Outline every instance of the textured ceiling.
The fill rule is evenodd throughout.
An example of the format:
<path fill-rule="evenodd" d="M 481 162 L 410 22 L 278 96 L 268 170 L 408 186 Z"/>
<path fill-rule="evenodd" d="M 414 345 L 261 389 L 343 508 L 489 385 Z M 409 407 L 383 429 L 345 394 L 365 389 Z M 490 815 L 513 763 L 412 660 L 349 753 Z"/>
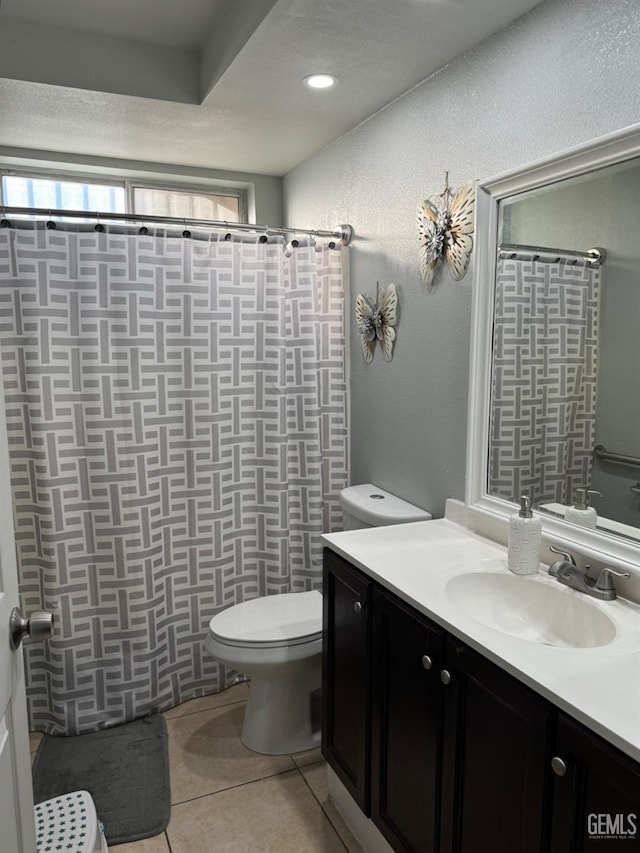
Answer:
<path fill-rule="evenodd" d="M 90 33 L 146 43 L 183 49 L 200 49 L 219 17 L 225 0 L 173 0 L 169 3 L 158 0 L 2 0 L 1 10 L 3 17 L 30 23 L 62 28 L 81 33 Z"/>
<path fill-rule="evenodd" d="M 476 44 L 539 3 L 535 0 L 245 0 L 0 0 L 0 146 L 72 154 L 281 175 Z M 312 91 L 302 84 L 304 76 L 318 71 L 333 73 L 340 81 L 333 91 Z"/>

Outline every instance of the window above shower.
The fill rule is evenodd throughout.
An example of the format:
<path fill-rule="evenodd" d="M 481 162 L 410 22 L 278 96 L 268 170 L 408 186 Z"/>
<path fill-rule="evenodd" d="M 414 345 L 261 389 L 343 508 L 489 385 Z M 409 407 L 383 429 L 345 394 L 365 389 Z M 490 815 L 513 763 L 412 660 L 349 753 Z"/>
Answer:
<path fill-rule="evenodd" d="M 7 207 L 38 208 L 65 210 L 86 210 L 87 212 L 126 213 L 126 190 L 124 185 L 92 182 L 54 177 L 14 174 L 2 174 L 2 205 Z"/>
<path fill-rule="evenodd" d="M 245 191 L 228 188 L 185 186 L 130 180 L 112 181 L 96 176 L 91 177 L 41 172 L 18 172 L 11 170 L 0 170 L 0 207 L 17 207 L 38 209 L 88 211 L 87 221 L 93 218 L 97 212 L 127 214 L 134 216 L 156 216 L 208 220 L 219 220 L 231 223 L 247 221 Z"/>

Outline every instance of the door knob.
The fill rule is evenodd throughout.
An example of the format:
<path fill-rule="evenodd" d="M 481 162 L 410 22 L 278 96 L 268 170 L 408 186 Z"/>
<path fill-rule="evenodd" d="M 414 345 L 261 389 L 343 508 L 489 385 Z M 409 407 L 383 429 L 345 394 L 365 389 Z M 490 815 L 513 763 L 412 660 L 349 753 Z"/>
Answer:
<path fill-rule="evenodd" d="M 51 637 L 53 629 L 54 617 L 52 613 L 40 611 L 33 612 L 29 618 L 25 618 L 18 607 L 14 607 L 11 612 L 10 619 L 10 643 L 11 649 L 15 651 L 20 645 L 25 636 L 29 636 L 32 640 L 41 641 L 45 640 Z"/>
<path fill-rule="evenodd" d="M 451 680 L 451 676 L 450 672 L 445 669 L 441 671 L 440 676 L 441 681 L 445 686 L 450 684 L 452 679 Z"/>
<path fill-rule="evenodd" d="M 431 669 L 433 664 L 432 660 L 430 656 L 426 654 L 422 656 L 422 664 L 425 670 L 429 670 Z"/>
<path fill-rule="evenodd" d="M 356 614 L 360 614 L 361 613 L 363 609 L 363 605 L 360 601 L 356 601 L 354 605 L 354 610 Z"/>

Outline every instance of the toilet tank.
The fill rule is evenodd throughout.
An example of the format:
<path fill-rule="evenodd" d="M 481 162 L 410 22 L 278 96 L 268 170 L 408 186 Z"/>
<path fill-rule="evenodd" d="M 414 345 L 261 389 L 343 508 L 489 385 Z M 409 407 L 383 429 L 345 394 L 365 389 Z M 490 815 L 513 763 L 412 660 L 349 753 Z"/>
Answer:
<path fill-rule="evenodd" d="M 423 521 L 433 519 L 431 514 L 371 484 L 361 484 L 345 488 L 340 495 L 340 502 L 343 514 L 344 530 L 349 530 L 395 524 Z"/>

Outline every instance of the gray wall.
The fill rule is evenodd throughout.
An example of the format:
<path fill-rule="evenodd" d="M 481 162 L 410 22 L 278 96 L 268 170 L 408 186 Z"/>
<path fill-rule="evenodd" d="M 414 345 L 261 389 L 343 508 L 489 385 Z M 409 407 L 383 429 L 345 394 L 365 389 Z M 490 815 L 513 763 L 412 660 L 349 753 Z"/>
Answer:
<path fill-rule="evenodd" d="M 357 235 L 350 250 L 351 303 L 357 294 L 394 281 L 399 291 L 400 313 L 394 359 L 387 365 L 378 351 L 370 367 L 363 362 L 356 333 L 351 340 L 352 482 L 370 481 L 442 516 L 446 497 L 464 498 L 464 487 L 472 267 L 463 281 L 455 284 L 444 271 L 429 290 L 420 283 L 415 216 L 418 201 L 441 190 L 446 169 L 453 185 L 497 174 L 639 121 L 638 84 L 640 80 L 640 4 L 635 0 L 551 0 L 456 61 L 290 172 L 284 179 L 285 221 L 301 227 L 331 227 L 342 221 L 352 223 Z"/>

